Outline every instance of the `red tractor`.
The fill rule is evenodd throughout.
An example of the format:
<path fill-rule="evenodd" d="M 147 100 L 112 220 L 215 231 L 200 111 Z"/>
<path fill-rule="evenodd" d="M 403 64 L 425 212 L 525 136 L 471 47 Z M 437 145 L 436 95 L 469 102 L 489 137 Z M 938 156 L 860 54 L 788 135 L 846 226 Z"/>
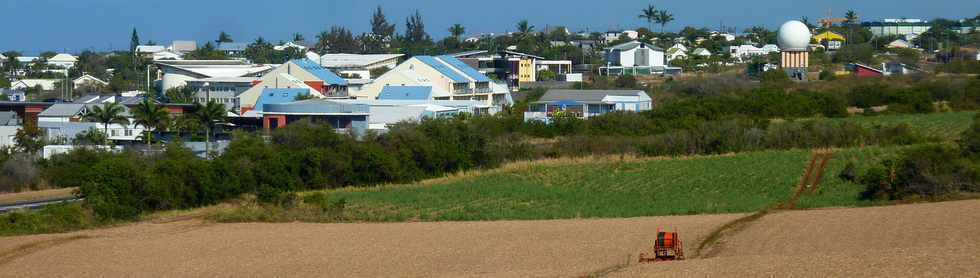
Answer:
<path fill-rule="evenodd" d="M 657 238 L 655 242 L 654 251 L 652 255 L 641 253 L 639 257 L 639 262 L 652 262 L 665 261 L 684 260 L 683 246 L 677 232 L 664 232 L 658 229 L 657 234 Z"/>

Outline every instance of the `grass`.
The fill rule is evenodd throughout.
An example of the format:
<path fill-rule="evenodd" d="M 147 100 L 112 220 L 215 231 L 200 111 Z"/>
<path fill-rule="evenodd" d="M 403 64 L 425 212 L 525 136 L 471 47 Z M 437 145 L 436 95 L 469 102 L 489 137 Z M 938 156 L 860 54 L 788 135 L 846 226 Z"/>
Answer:
<path fill-rule="evenodd" d="M 28 210 L 15 211 L 0 215 L 0 236 L 7 236 L 33 234 L 48 233 L 58 233 L 67 232 L 100 226 L 89 211 L 83 208 L 81 204 L 77 203 L 56 204 L 48 206 L 36 211 L 26 211 Z"/>
<path fill-rule="evenodd" d="M 316 222 L 357 221 L 377 222 L 434 221 L 528 220 L 586 218 L 615 218 L 651 216 L 756 212 L 790 197 L 803 171 L 810 154 L 807 150 L 758 152 L 730 155 L 667 159 L 643 159 L 629 158 L 623 163 L 617 158 L 596 159 L 579 161 L 559 160 L 541 163 L 521 163 L 480 174 L 472 173 L 421 184 L 370 188 L 353 188 L 325 191 L 331 200 L 345 200 L 341 216 L 332 214 Z M 836 178 L 848 159 L 866 162 L 895 153 L 899 148 L 868 147 L 840 150 L 829 164 L 821 190 L 816 195 L 803 197 L 796 207 L 809 208 L 836 206 L 864 206 L 875 204 L 858 198 L 863 187 Z M 246 206 L 236 211 L 227 211 L 211 218 L 223 222 L 246 222 L 250 221 L 281 222 L 268 218 L 295 220 L 309 219 L 307 209 L 299 210 L 303 217 L 289 217 L 289 212 L 269 209 L 263 212 L 254 206 Z"/>
<path fill-rule="evenodd" d="M 846 118 L 836 119 L 831 119 L 834 121 L 847 121 L 856 123 L 866 127 L 881 126 L 892 126 L 903 123 L 907 123 L 915 130 L 922 132 L 922 135 L 933 136 L 950 140 L 958 139 L 961 133 L 967 129 L 972 123 L 975 112 L 954 112 L 923 114 L 902 114 L 871 116 L 861 116 L 859 115 Z"/>

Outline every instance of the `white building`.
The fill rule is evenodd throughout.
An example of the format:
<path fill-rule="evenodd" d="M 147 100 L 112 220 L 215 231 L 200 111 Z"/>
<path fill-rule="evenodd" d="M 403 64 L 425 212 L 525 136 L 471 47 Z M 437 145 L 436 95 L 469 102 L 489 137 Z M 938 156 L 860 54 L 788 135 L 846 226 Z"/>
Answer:
<path fill-rule="evenodd" d="M 652 109 L 652 100 L 643 90 L 549 90 L 537 101 L 530 104 L 528 110 L 524 115 L 524 121 L 540 121 L 549 122 L 556 113 L 564 113 L 570 116 L 584 119 L 597 116 L 616 111 L 640 112 Z"/>
<path fill-rule="evenodd" d="M 261 75 L 273 69 L 275 66 L 269 65 L 250 64 L 246 62 L 237 60 L 162 60 L 155 61 L 155 65 L 160 69 L 161 88 L 164 93 L 169 89 L 186 86 L 188 81 L 208 78 L 249 77 L 253 77 Z"/>
<path fill-rule="evenodd" d="M 40 87 L 43 91 L 51 91 L 55 90 L 55 86 L 57 82 L 62 81 L 55 79 L 23 79 L 21 80 L 17 80 L 11 83 L 11 89 L 18 90 L 26 90 L 30 88 Z"/>
<path fill-rule="evenodd" d="M 61 53 L 52 57 L 47 60 L 47 64 L 51 66 L 58 67 L 64 69 L 69 69 L 73 68 L 78 59 L 74 56 L 69 54 Z"/>
<path fill-rule="evenodd" d="M 605 56 L 606 60 L 606 65 L 600 68 L 600 74 L 607 75 L 642 75 L 662 73 L 666 70 L 665 52 L 661 48 L 641 42 L 635 41 L 631 41 L 626 43 L 607 48 Z"/>
<path fill-rule="evenodd" d="M 749 60 L 755 56 L 767 55 L 771 53 L 775 53 L 780 51 L 779 46 L 772 44 L 767 44 L 761 48 L 751 45 L 745 44 L 747 45 L 729 46 L 730 55 L 740 62 L 745 62 Z"/>
<path fill-rule="evenodd" d="M 73 140 L 74 136 L 91 128 L 95 128 L 101 131 L 105 132 L 105 126 L 100 123 L 95 123 L 86 121 L 85 116 L 92 107 L 103 104 L 101 102 L 88 104 L 80 103 L 58 103 L 51 106 L 38 114 L 38 125 L 45 133 L 49 140 L 55 140 L 59 138 L 66 140 Z M 129 119 L 130 124 L 123 124 L 113 123 L 108 125 L 108 138 L 111 140 L 126 141 L 137 141 L 144 130 L 142 126 L 137 125 L 133 123 L 132 115 L 127 107 L 122 106 L 125 111 L 121 114 Z"/>
<path fill-rule="evenodd" d="M 499 107 L 513 103 L 509 90 L 505 85 L 496 83 L 482 73 L 451 56 L 416 56 L 402 63 L 376 79 L 351 96 L 359 100 L 367 100 L 378 99 L 380 94 L 389 86 L 404 86 L 425 87 L 430 91 L 429 98 L 435 100 L 470 100 L 479 101 L 485 104 Z"/>
<path fill-rule="evenodd" d="M 704 57 L 709 57 L 713 54 L 710 51 L 704 48 L 698 48 L 693 51 L 692 50 L 692 55 L 694 55 Z"/>
<path fill-rule="evenodd" d="M 323 67 L 345 75 L 352 75 L 357 79 L 368 79 L 375 78 L 378 76 L 371 76 L 370 71 L 375 69 L 382 68 L 392 69 L 396 67 L 399 60 L 405 54 L 325 54 L 320 56 L 318 62 Z"/>
<path fill-rule="evenodd" d="M 86 74 L 77 78 L 72 81 L 74 90 L 79 88 L 87 86 L 88 87 L 96 88 L 105 87 L 109 85 L 109 83 L 88 74 Z"/>
<path fill-rule="evenodd" d="M 624 35 L 631 40 L 635 40 L 639 38 L 639 33 L 634 30 L 627 30 L 623 31 L 612 31 L 604 33 L 604 39 L 606 43 L 614 42 Z"/>

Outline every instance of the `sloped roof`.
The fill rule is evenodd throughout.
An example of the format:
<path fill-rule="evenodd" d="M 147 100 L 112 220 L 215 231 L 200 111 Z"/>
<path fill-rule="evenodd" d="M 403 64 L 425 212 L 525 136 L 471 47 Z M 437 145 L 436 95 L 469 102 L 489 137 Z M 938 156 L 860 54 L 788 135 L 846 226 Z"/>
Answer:
<path fill-rule="evenodd" d="M 308 59 L 303 58 L 290 61 L 313 75 L 329 84 L 346 86 L 349 83 L 344 79 L 342 78 L 313 61 Z"/>
<path fill-rule="evenodd" d="M 226 42 L 224 43 L 220 43 L 218 47 L 219 52 L 220 51 L 243 51 L 247 48 L 248 44 L 246 43 L 240 43 Z"/>
<path fill-rule="evenodd" d="M 431 98 L 432 94 L 432 86 L 385 86 L 378 96 L 378 100 L 427 100 Z"/>
<path fill-rule="evenodd" d="M 304 96 L 309 94 L 309 90 L 304 88 L 264 88 L 254 107 L 256 111 L 263 111 L 265 104 L 279 104 L 295 102 L 298 96 Z"/>
<path fill-rule="evenodd" d="M 458 83 L 466 83 L 470 81 L 469 79 L 460 73 L 453 69 L 448 65 L 438 60 L 434 57 L 430 56 L 416 56 L 415 59 L 417 59 L 421 62 L 431 67 L 437 71 L 451 80 Z"/>
<path fill-rule="evenodd" d="M 819 42 L 825 40 L 833 40 L 846 41 L 845 37 L 835 32 L 831 31 L 828 30 L 814 36 L 813 39 Z"/>
<path fill-rule="evenodd" d="M 605 98 L 608 96 L 637 96 L 640 94 L 645 94 L 645 92 L 641 90 L 549 90 L 540 98 L 538 102 L 550 102 L 573 101 L 589 103 L 601 102 Z"/>
<path fill-rule="evenodd" d="M 448 64 L 454 68 L 460 71 L 471 79 L 472 79 L 476 82 L 490 82 L 491 80 L 485 75 L 481 73 L 475 69 L 452 56 L 445 55 L 443 56 L 439 56 L 438 59 Z"/>
<path fill-rule="evenodd" d="M 78 82 L 86 80 L 90 80 L 98 83 L 104 85 L 108 85 L 108 83 L 100 79 L 95 77 L 88 74 L 79 77 L 73 80 L 74 83 L 78 83 Z"/>
<path fill-rule="evenodd" d="M 136 51 L 139 53 L 155 53 L 164 51 L 167 49 L 163 46 L 157 45 L 140 45 L 136 47 Z"/>
<path fill-rule="evenodd" d="M 346 54 L 342 53 L 340 54 L 324 54 L 320 56 L 319 61 L 320 65 L 327 68 L 357 68 L 364 67 L 391 59 L 395 59 L 404 56 L 404 54 Z"/>
<path fill-rule="evenodd" d="M 610 50 L 614 50 L 627 51 L 641 46 L 645 46 L 647 48 L 655 50 L 663 51 L 663 49 L 656 46 L 641 42 L 637 41 L 632 41 L 624 43 L 610 47 L 609 48 Z"/>
<path fill-rule="evenodd" d="M 68 54 L 62 53 L 60 53 L 48 59 L 49 62 L 77 62 L 77 58 L 75 56 Z"/>
<path fill-rule="evenodd" d="M 86 106 L 86 104 L 76 103 L 59 103 L 51 106 L 39 113 L 37 117 L 71 117 L 77 115 L 79 115 Z"/>

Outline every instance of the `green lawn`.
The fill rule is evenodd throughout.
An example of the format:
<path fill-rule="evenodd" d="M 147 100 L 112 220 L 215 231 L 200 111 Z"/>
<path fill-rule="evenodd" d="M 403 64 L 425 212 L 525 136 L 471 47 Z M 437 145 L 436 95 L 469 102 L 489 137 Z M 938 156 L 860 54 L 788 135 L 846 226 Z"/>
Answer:
<path fill-rule="evenodd" d="M 872 116 L 868 117 L 864 116 L 853 116 L 848 118 L 832 119 L 836 121 L 848 121 L 871 127 L 878 125 L 885 126 L 891 126 L 903 123 L 907 123 L 917 130 L 921 131 L 925 135 L 936 136 L 942 138 L 955 139 L 959 138 L 960 134 L 968 128 L 972 122 L 976 112 L 950 112 L 946 113 L 918 114 L 904 114 Z"/>
<path fill-rule="evenodd" d="M 368 189 L 343 189 L 326 192 L 332 199 L 343 198 L 347 201 L 346 217 L 353 221 L 452 221 L 516 219 L 611 218 L 646 216 L 725 213 L 757 211 L 789 197 L 802 174 L 810 152 L 802 150 L 757 152 L 736 155 L 653 161 L 619 164 L 610 161 L 576 165 L 555 165 L 533 166 L 526 170 L 492 173 L 434 185 L 418 186 L 392 186 Z M 870 148 L 841 150 L 830 164 L 820 194 L 802 198 L 797 206 L 804 208 L 834 206 L 864 206 L 872 203 L 859 200 L 860 186 L 844 182 L 836 177 L 848 159 L 868 160 L 897 152 L 898 148 Z"/>

